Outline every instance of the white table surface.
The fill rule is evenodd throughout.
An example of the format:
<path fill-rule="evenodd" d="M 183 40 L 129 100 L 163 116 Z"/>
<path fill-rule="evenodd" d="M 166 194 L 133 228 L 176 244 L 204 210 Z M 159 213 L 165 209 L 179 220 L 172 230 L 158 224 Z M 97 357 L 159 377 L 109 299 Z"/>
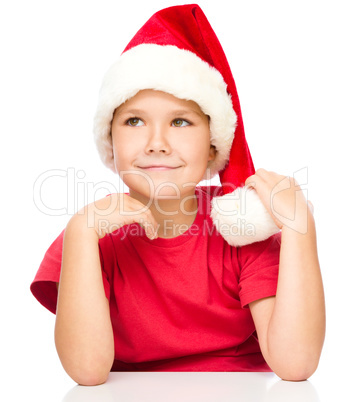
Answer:
<path fill-rule="evenodd" d="M 187 372 L 116 372 L 110 374 L 108 381 L 103 385 L 91 387 L 87 387 L 76 385 L 69 390 L 65 395 L 61 402 L 86 402 L 90 401 L 111 402 L 115 401 L 126 402 L 151 402 L 155 401 L 170 402 L 190 402 L 218 402 L 222 401 L 251 402 L 302 402 L 341 401 L 337 393 L 330 394 L 327 388 L 314 386 L 313 381 L 293 382 L 282 381 L 272 373 L 245 373 L 197 372 L 193 373 Z"/>
<path fill-rule="evenodd" d="M 209 372 L 114 372 L 110 373 L 107 382 L 98 386 L 79 386 L 68 376 L 59 362 L 57 354 L 51 349 L 50 338 L 46 338 L 49 346 L 42 354 L 42 347 L 28 348 L 24 360 L 10 359 L 5 359 L 1 368 L 0 385 L 0 400 L 8 402 L 28 401 L 41 402 L 153 402 L 304 402 L 341 402 L 341 398 L 339 374 L 339 350 L 335 349 L 331 354 L 327 347 L 318 369 L 308 381 L 294 382 L 283 381 L 273 373 Z M 12 354 L 12 348 L 7 348 L 8 353 Z"/>

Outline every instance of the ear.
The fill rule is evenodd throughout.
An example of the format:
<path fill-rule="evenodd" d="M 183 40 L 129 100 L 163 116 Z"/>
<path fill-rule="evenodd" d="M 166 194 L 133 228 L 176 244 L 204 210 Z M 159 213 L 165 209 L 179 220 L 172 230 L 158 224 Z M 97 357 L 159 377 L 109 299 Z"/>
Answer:
<path fill-rule="evenodd" d="M 209 155 L 208 160 L 208 162 L 213 162 L 215 160 L 217 152 L 215 147 L 214 145 L 210 145 Z"/>

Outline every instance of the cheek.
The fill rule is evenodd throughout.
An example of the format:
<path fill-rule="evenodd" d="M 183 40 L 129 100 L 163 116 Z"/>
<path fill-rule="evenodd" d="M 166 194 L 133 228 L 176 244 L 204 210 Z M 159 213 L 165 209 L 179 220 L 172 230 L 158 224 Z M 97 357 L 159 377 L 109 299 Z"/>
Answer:
<path fill-rule="evenodd" d="M 113 151 L 114 161 L 117 171 L 122 170 L 120 169 L 125 169 L 127 165 L 132 159 L 137 146 L 136 141 L 129 141 L 129 139 L 124 136 L 117 135 L 113 135 L 112 140 Z"/>
<path fill-rule="evenodd" d="M 205 135 L 198 135 L 198 137 L 187 143 L 183 143 L 182 145 L 184 153 L 187 157 L 187 160 L 196 165 L 202 165 L 202 164 L 206 165 L 209 157 L 210 147 L 210 138 Z"/>
<path fill-rule="evenodd" d="M 114 163 L 117 173 L 119 168 L 120 162 L 120 157 L 119 159 L 120 151 L 120 146 L 118 142 L 117 144 L 117 140 L 112 137 L 112 143 L 113 153 Z"/>

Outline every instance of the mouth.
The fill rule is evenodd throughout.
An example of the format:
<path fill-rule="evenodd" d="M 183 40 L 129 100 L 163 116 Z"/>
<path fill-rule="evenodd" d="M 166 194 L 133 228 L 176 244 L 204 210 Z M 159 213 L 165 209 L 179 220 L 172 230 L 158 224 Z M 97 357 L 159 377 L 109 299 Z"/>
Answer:
<path fill-rule="evenodd" d="M 146 166 L 137 166 L 141 169 L 151 171 L 161 171 L 174 170 L 180 167 L 181 166 L 176 166 L 160 165 L 150 165 Z"/>

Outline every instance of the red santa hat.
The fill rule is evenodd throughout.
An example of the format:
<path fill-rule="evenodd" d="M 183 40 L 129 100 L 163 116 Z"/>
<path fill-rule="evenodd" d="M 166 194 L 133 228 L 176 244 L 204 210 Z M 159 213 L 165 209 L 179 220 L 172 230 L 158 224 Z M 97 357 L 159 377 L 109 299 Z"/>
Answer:
<path fill-rule="evenodd" d="M 198 5 L 193 4 L 167 8 L 155 13 L 136 34 L 127 46 L 117 62 L 113 64 L 105 75 L 99 95 L 99 100 L 94 122 L 95 141 L 101 158 L 105 165 L 115 171 L 110 131 L 114 110 L 142 89 L 153 89 L 165 92 L 182 99 L 195 101 L 206 115 L 210 116 L 210 125 L 211 143 L 216 148 L 216 158 L 209 168 L 204 178 L 209 178 L 219 173 L 224 195 L 213 198 L 211 216 L 217 229 L 231 246 L 241 246 L 266 239 L 279 230 L 253 189 L 244 187 L 245 179 L 254 173 L 254 167 L 246 140 L 238 95 L 232 74 L 224 52 L 219 41 L 205 15 Z"/>

